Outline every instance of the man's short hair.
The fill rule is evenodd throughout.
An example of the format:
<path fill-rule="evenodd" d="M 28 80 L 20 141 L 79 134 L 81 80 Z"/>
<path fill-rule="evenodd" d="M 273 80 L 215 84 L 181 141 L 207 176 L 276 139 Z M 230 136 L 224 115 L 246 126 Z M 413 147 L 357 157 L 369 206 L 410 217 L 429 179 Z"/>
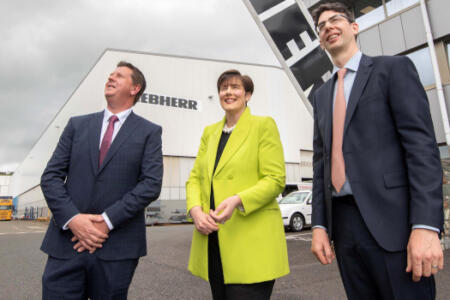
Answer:
<path fill-rule="evenodd" d="M 324 3 L 320 5 L 315 9 L 311 12 L 314 22 L 315 26 L 317 26 L 321 14 L 326 11 L 335 11 L 343 14 L 348 18 L 349 22 L 353 23 L 355 19 L 354 16 L 353 12 L 344 4 L 340 2 L 327 2 L 329 3 Z"/>
<path fill-rule="evenodd" d="M 143 93 L 146 87 L 146 81 L 144 76 L 142 72 L 136 67 L 132 64 L 128 62 L 122 61 L 120 61 L 117 65 L 117 67 L 126 67 L 132 70 L 132 81 L 134 85 L 139 85 L 141 88 L 139 92 L 135 95 L 134 104 L 136 104 L 140 97 Z"/>
<path fill-rule="evenodd" d="M 240 79 L 243 85 L 245 92 L 248 93 L 253 94 L 254 89 L 254 85 L 252 79 L 247 75 L 243 75 L 237 70 L 233 69 L 223 72 L 219 77 L 217 83 L 217 90 L 220 91 L 220 86 L 226 81 L 231 78 L 235 77 Z"/>

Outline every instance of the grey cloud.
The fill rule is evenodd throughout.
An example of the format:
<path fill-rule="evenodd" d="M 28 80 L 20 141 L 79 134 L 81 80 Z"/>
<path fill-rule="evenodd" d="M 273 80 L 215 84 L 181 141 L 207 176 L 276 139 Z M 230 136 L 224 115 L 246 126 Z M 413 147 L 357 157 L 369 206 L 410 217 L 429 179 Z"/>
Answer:
<path fill-rule="evenodd" d="M 0 2 L 0 9 L 3 13 L 0 19 L 0 36 L 2 43 L 0 51 L 0 137 L 4 142 L 0 144 L 0 171 L 10 171 L 13 166 L 21 162 L 59 109 L 65 102 L 106 48 L 169 54 L 257 63 L 278 64 L 270 49 L 241 0 L 224 1 L 216 0 L 154 0 L 150 1 L 138 0 L 122 1 L 118 0 L 76 1 L 44 0 L 5 0 Z"/>

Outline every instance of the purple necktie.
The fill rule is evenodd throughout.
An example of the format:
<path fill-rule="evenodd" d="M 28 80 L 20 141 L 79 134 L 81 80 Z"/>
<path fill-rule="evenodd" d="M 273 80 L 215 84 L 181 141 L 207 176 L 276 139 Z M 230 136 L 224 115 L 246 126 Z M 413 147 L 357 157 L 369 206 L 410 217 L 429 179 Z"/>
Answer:
<path fill-rule="evenodd" d="M 109 123 L 106 131 L 104 135 L 101 143 L 99 161 L 99 167 L 101 166 L 104 159 L 110 147 L 113 134 L 114 130 L 114 125 L 117 120 L 118 122 L 118 118 L 116 115 L 112 115 L 109 119 Z"/>

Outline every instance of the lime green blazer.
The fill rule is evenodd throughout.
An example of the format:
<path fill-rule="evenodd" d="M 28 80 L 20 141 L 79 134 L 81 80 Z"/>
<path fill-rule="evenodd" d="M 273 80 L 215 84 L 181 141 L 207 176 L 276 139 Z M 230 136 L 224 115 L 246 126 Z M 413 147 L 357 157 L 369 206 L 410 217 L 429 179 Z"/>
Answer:
<path fill-rule="evenodd" d="M 236 209 L 230 219 L 223 224 L 219 224 L 218 237 L 225 283 L 256 283 L 275 279 L 289 273 L 289 268 L 285 235 L 280 211 L 276 198 L 285 186 L 285 168 L 283 151 L 277 127 L 272 117 L 251 116 L 249 108 L 246 108 L 228 140 L 214 174 L 213 170 L 218 146 L 225 120 L 206 127 L 203 133 L 198 154 L 186 186 L 188 213 L 193 206 L 200 206 L 205 213 L 209 213 L 211 186 L 212 183 L 216 208 L 225 199 L 236 194 L 240 196 L 243 206 L 243 210 Z M 195 275 L 208 281 L 208 237 L 194 229 L 188 269 Z"/>

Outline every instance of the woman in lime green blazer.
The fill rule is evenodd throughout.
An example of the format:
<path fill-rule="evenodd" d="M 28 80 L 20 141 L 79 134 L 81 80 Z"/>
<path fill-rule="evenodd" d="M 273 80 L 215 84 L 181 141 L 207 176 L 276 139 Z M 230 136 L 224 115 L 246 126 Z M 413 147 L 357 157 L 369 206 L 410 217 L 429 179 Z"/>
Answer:
<path fill-rule="evenodd" d="M 247 104 L 253 92 L 253 84 L 250 77 L 241 75 L 238 70 L 230 70 L 223 73 L 218 79 L 217 86 L 221 105 L 225 112 L 225 117 L 219 122 L 205 128 L 196 160 L 186 185 L 187 193 L 187 210 L 195 223 L 188 269 L 195 275 L 209 281 L 214 299 L 269 299 L 272 292 L 274 280 L 289 273 L 287 250 L 283 224 L 276 198 L 285 186 L 285 169 L 283 151 L 276 125 L 272 118 L 251 115 Z"/>

